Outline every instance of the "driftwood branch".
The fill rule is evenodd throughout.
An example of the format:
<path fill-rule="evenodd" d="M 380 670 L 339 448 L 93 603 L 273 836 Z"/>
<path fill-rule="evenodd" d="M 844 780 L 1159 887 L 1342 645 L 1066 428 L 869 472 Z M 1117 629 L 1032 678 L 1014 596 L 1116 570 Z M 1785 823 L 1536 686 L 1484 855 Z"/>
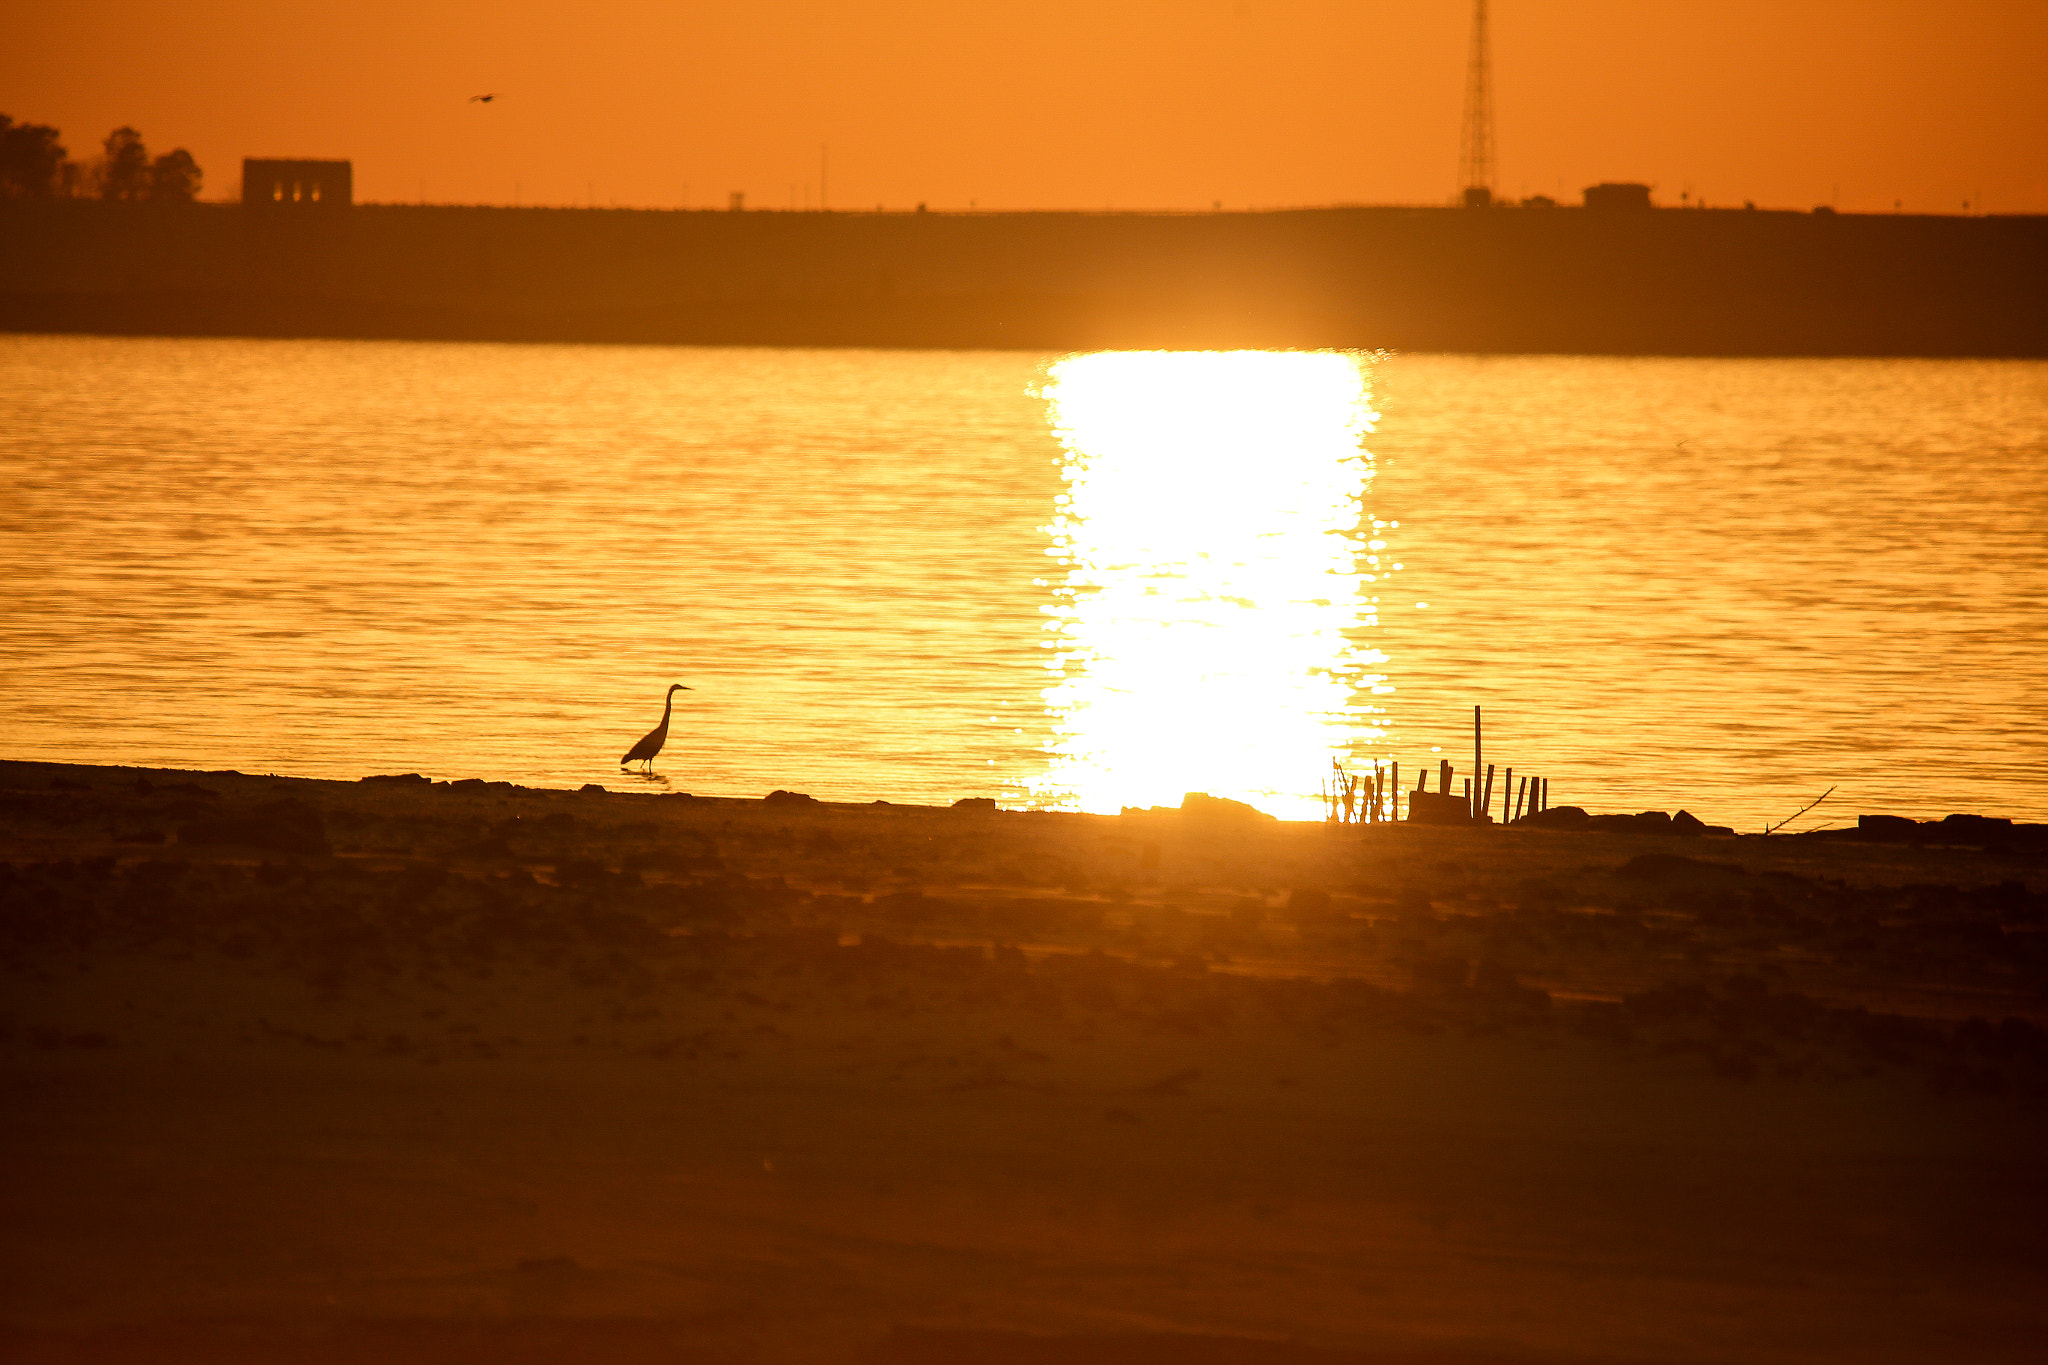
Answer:
<path fill-rule="evenodd" d="M 1792 815 L 1772 825 L 1767 825 L 1762 833 L 1767 836 L 1795 820 L 1823 802 L 1836 788 L 1831 786 L 1827 791 Z"/>

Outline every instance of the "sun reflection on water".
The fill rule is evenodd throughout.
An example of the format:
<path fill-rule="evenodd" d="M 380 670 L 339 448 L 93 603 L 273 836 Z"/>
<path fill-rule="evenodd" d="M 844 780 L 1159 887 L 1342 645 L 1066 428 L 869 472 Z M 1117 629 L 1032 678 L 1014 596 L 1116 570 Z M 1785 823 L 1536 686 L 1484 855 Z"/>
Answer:
<path fill-rule="evenodd" d="M 1377 531 L 1367 506 L 1372 457 L 1359 446 L 1374 419 L 1365 375 L 1356 359 L 1336 353 L 1120 352 L 1071 357 L 1052 365 L 1043 391 L 1051 423 L 1067 450 L 1065 492 L 1047 532 L 1064 577 L 1049 577 L 1046 704 L 1053 723 L 1046 771 L 1029 786 L 1041 805 L 1093 811 L 1179 803 L 1190 790 L 1231 797 L 1287 819 L 1320 818 L 1320 788 L 1333 760 L 1366 756 L 1383 734 L 1384 655 L 1371 644 L 1382 570 L 1368 559 Z"/>

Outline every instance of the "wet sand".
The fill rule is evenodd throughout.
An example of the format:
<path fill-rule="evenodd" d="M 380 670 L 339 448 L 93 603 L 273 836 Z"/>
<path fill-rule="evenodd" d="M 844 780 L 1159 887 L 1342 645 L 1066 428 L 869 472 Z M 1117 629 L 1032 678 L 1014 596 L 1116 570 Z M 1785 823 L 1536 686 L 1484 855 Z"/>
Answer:
<path fill-rule="evenodd" d="M 0 1162 L 0 1355 L 15 1361 L 947 1361 L 2031 1361 L 2047 1328 L 2048 862 L 2037 850 L 1406 826 L 1342 829 L 1173 813 L 1103 817 L 398 782 L 359 783 L 0 762 Z"/>

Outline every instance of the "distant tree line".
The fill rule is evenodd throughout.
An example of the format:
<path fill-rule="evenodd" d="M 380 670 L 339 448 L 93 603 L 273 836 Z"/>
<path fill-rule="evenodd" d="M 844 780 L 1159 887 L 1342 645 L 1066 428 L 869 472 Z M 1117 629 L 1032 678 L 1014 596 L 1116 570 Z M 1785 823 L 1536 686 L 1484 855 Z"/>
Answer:
<path fill-rule="evenodd" d="M 140 133 L 131 127 L 117 128 L 102 141 L 102 155 L 84 166 L 70 159 L 55 127 L 17 122 L 0 113 L 0 198 L 96 197 L 113 201 L 192 202 L 202 186 L 202 170 L 189 152 L 182 148 L 151 158 Z"/>

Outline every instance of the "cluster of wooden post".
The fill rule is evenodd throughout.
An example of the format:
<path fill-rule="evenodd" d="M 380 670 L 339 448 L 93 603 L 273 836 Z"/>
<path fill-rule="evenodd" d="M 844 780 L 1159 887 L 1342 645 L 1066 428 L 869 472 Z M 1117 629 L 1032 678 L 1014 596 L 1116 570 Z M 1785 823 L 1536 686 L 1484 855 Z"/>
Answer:
<path fill-rule="evenodd" d="M 1374 824 L 1390 822 L 1399 818 L 1397 794 L 1400 790 L 1399 763 L 1395 761 L 1383 766 L 1379 760 L 1373 760 L 1371 773 L 1353 773 L 1345 769 L 1340 761 L 1332 759 L 1332 779 L 1324 785 L 1324 798 L 1331 822 L 1343 824 Z"/>
<path fill-rule="evenodd" d="M 1524 776 L 1518 789 L 1513 770 L 1506 768 L 1502 785 L 1500 822 L 1504 824 L 1549 808 L 1547 779 Z M 1495 766 L 1483 763 L 1483 714 L 1480 705 L 1473 708 L 1474 775 L 1484 774 L 1483 786 L 1476 800 L 1470 804 L 1471 817 L 1476 822 L 1490 822 L 1492 818 Z M 1467 785 L 1468 800 L 1472 793 L 1469 778 Z"/>
<path fill-rule="evenodd" d="M 1401 820 L 1399 763 L 1373 760 L 1371 774 L 1353 774 L 1333 759 L 1333 779 L 1323 789 L 1330 822 L 1342 824 L 1374 824 Z M 1551 808 L 1548 778 L 1525 774 L 1518 779 L 1512 766 L 1502 772 L 1498 822 L 1507 824 Z M 1476 791 L 1473 777 L 1463 778 L 1462 796 L 1466 810 L 1474 823 L 1493 823 L 1496 766 L 1483 763 L 1482 709 L 1475 705 L 1473 724 L 1474 746 L 1474 775 L 1480 779 Z M 1449 795 L 1455 772 L 1448 759 L 1437 764 L 1438 794 Z M 1419 770 L 1415 793 L 1427 793 L 1428 770 Z"/>
<path fill-rule="evenodd" d="M 1509 823 L 1550 808 L 1548 779 L 1525 774 L 1517 780 L 1512 767 L 1505 769 L 1501 786 L 1499 823 Z M 1480 798 L 1472 807 L 1474 820 L 1483 822 L 1493 820 L 1492 797 L 1495 787 L 1496 766 L 1488 763 L 1485 768 Z M 1464 781 L 1468 801 L 1471 795 L 1471 778 Z"/>

